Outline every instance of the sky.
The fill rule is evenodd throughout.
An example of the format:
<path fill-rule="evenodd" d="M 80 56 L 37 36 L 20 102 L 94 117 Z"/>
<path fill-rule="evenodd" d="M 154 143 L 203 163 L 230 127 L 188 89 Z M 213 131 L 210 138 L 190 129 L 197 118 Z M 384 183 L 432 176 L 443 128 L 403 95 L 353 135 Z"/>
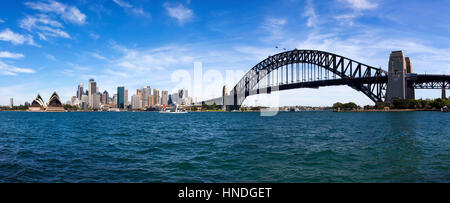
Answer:
<path fill-rule="evenodd" d="M 200 79 L 207 86 L 211 86 L 209 93 L 201 97 L 221 96 L 221 87 L 224 83 L 231 89 L 244 73 L 265 58 L 286 49 L 312 49 L 332 52 L 372 66 L 387 69 L 390 51 L 402 50 L 412 59 L 414 73 L 450 74 L 450 24 L 446 22 L 450 17 L 450 0 L 427 1 L 419 0 L 281 0 L 277 1 L 257 0 L 234 0 L 218 1 L 196 0 L 43 0 L 1 1 L 0 14 L 0 105 L 8 105 L 11 97 L 17 105 L 32 101 L 39 92 L 46 101 L 55 90 L 64 102 L 75 96 L 78 83 L 83 82 L 86 88 L 89 78 L 94 78 L 100 91 L 107 90 L 111 95 L 116 93 L 117 86 L 126 86 L 130 96 L 143 86 L 174 91 L 179 88 L 192 88 L 191 84 L 200 78 L 193 76 L 194 62 L 201 63 L 203 75 Z M 339 86 L 316 89 L 299 89 L 280 92 L 280 105 L 298 105 L 329 106 L 336 102 L 346 102 L 353 101 L 360 105 L 373 104 L 365 95 L 346 86 Z M 440 90 L 416 90 L 416 98 L 440 98 Z M 258 105 L 274 98 L 264 97 L 248 98 L 247 105 Z"/>

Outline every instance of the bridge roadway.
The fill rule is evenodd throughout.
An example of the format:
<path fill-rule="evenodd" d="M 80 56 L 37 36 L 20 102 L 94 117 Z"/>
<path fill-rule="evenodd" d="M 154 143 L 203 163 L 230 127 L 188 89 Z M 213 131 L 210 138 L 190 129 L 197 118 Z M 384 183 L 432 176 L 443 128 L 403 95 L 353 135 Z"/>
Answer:
<path fill-rule="evenodd" d="M 350 78 L 338 79 L 334 79 L 293 83 L 285 84 L 280 83 L 280 85 L 276 86 L 262 87 L 254 89 L 248 91 L 248 96 L 256 95 L 261 94 L 270 94 L 271 92 L 287 90 L 303 88 L 317 88 L 329 86 L 336 86 L 352 84 L 364 84 L 387 83 L 389 78 L 386 75 L 381 77 Z M 413 82 L 414 89 L 450 89 L 450 75 L 438 75 L 416 74 L 411 74 L 406 77 L 407 82 Z M 214 103 L 220 106 L 224 105 L 223 104 L 223 97 L 220 97 L 211 99 L 198 103 L 195 105 L 200 105 L 203 103 L 210 105 Z M 228 95 L 225 100 L 228 105 L 233 105 L 234 97 L 233 95 Z"/>

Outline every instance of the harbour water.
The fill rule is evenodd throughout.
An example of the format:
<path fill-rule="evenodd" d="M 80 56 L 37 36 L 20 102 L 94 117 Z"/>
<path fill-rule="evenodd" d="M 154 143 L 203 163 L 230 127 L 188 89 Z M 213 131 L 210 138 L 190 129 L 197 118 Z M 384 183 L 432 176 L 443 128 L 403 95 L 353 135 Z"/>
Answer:
<path fill-rule="evenodd" d="M 209 113 L 163 114 L 147 112 L 126 113 L 110 112 L 50 113 L 0 112 L 0 182 L 450 182 L 450 114 L 435 112 L 359 112 L 352 113 L 314 112 L 280 112 L 276 117 L 260 117 L 258 113 Z"/>

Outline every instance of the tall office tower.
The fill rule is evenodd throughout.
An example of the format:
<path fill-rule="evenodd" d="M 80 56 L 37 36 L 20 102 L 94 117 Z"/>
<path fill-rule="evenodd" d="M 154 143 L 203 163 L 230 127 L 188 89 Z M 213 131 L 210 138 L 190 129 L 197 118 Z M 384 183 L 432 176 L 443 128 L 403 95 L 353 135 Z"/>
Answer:
<path fill-rule="evenodd" d="M 89 96 L 88 94 L 89 100 L 89 107 L 92 107 L 93 105 L 93 95 L 96 93 L 97 89 L 97 85 L 95 81 L 93 80 L 95 79 L 90 79 L 89 82 Z"/>
<path fill-rule="evenodd" d="M 154 105 L 160 105 L 160 95 L 159 90 L 155 88 L 154 90 L 153 88 L 153 95 Z"/>
<path fill-rule="evenodd" d="M 127 106 L 130 104 L 129 101 L 128 93 L 128 89 L 125 89 L 124 92 L 124 105 Z"/>
<path fill-rule="evenodd" d="M 178 103 L 181 104 L 186 104 L 187 102 L 188 94 L 188 90 L 186 89 L 180 89 L 178 92 Z"/>
<path fill-rule="evenodd" d="M 131 98 L 131 105 L 133 110 L 141 109 L 140 108 L 140 99 L 138 95 L 133 95 Z"/>
<path fill-rule="evenodd" d="M 149 100 L 148 100 L 150 93 L 151 95 L 151 90 L 150 86 L 146 86 L 148 87 L 143 87 L 142 92 L 142 107 L 150 106 L 149 105 Z"/>
<path fill-rule="evenodd" d="M 110 103 L 109 98 L 109 93 L 105 90 L 102 95 L 102 103 L 105 104 L 109 104 Z"/>
<path fill-rule="evenodd" d="M 10 98 L 10 108 L 13 108 L 14 106 L 13 98 Z"/>
<path fill-rule="evenodd" d="M 83 87 L 83 83 L 81 83 L 78 85 L 77 94 L 78 95 L 76 95 L 79 100 L 81 100 L 81 98 L 84 93 Z"/>
<path fill-rule="evenodd" d="M 179 100 L 178 97 L 179 99 L 179 94 L 178 93 L 175 93 L 171 94 L 171 98 L 170 96 L 172 104 L 179 104 Z"/>
<path fill-rule="evenodd" d="M 125 99 L 125 89 L 122 85 L 122 87 L 118 87 L 117 90 L 117 107 L 120 109 L 124 109 L 125 105 L 124 101 Z"/>
<path fill-rule="evenodd" d="M 409 99 L 415 99 L 415 90 L 413 82 L 408 82 L 408 79 L 406 82 L 406 98 Z M 411 73 L 413 73 L 412 64 L 412 62 L 410 58 L 408 57 L 405 58 L 406 66 L 406 71 L 407 75 L 411 76 Z"/>
<path fill-rule="evenodd" d="M 140 98 L 140 102 L 142 103 L 142 89 L 137 89 L 136 92 L 136 96 L 137 94 Z"/>
<path fill-rule="evenodd" d="M 395 51 L 390 54 L 389 64 L 388 81 L 386 95 L 386 102 L 391 104 L 395 99 L 405 99 L 406 97 L 406 83 L 405 79 L 406 69 L 406 63 L 404 55 L 402 51 Z"/>
<path fill-rule="evenodd" d="M 99 110 L 101 106 L 101 104 L 100 100 L 101 94 L 99 93 L 95 93 L 93 96 L 93 101 L 92 108 L 95 110 Z"/>
<path fill-rule="evenodd" d="M 161 104 L 164 105 L 168 105 L 168 92 L 167 90 L 163 90 L 161 93 Z"/>
<path fill-rule="evenodd" d="M 117 101 L 118 99 L 117 94 L 114 94 L 112 100 L 111 101 L 114 107 L 117 107 Z"/>
<path fill-rule="evenodd" d="M 88 96 L 84 94 L 82 96 L 81 103 L 81 107 L 83 110 L 87 110 L 88 108 Z"/>
<path fill-rule="evenodd" d="M 149 105 L 147 106 L 151 106 L 149 107 L 154 106 L 154 99 L 153 95 L 150 94 L 148 97 Z"/>

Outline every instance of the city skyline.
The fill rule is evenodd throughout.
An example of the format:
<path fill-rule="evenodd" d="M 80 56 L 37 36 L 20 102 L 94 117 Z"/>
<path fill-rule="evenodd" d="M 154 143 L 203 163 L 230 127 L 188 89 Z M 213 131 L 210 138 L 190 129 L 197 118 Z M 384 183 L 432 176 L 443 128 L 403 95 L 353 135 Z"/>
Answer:
<path fill-rule="evenodd" d="M 447 19 L 450 14 L 440 10 L 439 2 L 405 1 L 336 0 L 332 1 L 289 1 L 277 2 L 263 1 L 259 4 L 238 1 L 216 2 L 204 6 L 200 1 L 132 1 L 120 0 L 79 1 L 29 0 L 3 3 L 0 19 L 0 104 L 7 106 L 13 97 L 15 105 L 30 102 L 39 93 L 48 99 L 54 91 L 60 93 L 62 101 L 68 101 L 74 94 L 74 88 L 81 82 L 93 77 L 112 96 L 118 86 L 126 86 L 130 91 L 128 97 L 133 95 L 133 90 L 150 84 L 160 90 L 167 89 L 170 95 L 177 82 L 171 82 L 172 71 L 180 69 L 192 72 L 194 61 L 202 62 L 204 71 L 213 69 L 221 71 L 232 70 L 245 72 L 267 56 L 283 51 L 283 48 L 316 49 L 334 52 L 386 70 L 390 52 L 396 50 L 403 50 L 411 57 L 414 71 L 420 73 L 449 73 L 450 68 L 448 64 L 450 41 L 446 36 L 450 27 L 434 23 L 440 19 Z M 327 88 L 294 90 L 280 94 L 290 95 L 286 101 L 280 101 L 280 106 L 289 104 L 329 106 L 336 101 L 354 101 L 361 105 L 373 103 L 362 94 L 344 86 Z M 437 91 L 417 91 L 417 98 L 438 98 L 441 92 Z M 84 83 L 84 88 L 88 89 L 88 83 Z"/>

